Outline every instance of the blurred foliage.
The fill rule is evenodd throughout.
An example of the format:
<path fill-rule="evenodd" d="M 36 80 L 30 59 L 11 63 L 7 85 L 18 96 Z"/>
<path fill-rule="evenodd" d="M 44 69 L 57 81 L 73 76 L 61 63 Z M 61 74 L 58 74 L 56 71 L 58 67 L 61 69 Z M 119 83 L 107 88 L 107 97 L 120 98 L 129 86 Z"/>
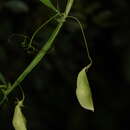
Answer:
<path fill-rule="evenodd" d="M 130 48 L 129 39 L 130 25 L 129 0 L 111 0 L 107 1 L 101 0 L 75 0 L 74 6 L 71 12 L 71 15 L 76 16 L 83 24 L 89 47 L 93 62 L 93 67 L 89 70 L 88 75 L 93 94 L 95 108 L 95 112 L 92 113 L 81 108 L 77 101 L 75 94 L 77 73 L 89 62 L 79 26 L 72 20 L 68 20 L 57 38 L 53 47 L 42 61 L 24 81 L 21 85 L 23 87 L 25 94 L 25 103 L 24 112 L 27 118 L 29 130 L 43 129 L 48 130 L 92 130 L 90 129 L 99 130 L 120 130 L 129 129 L 129 109 L 130 105 L 129 101 L 130 81 Z M 40 3 L 39 0 L 1 0 L 0 3 L 0 72 L 2 72 L 7 81 L 13 82 L 20 73 L 21 73 L 34 57 L 37 53 L 37 51 L 29 54 L 27 52 L 21 45 L 23 38 L 16 35 L 10 39 L 11 34 L 23 34 L 31 37 L 32 34 L 42 23 L 53 15 L 52 11 Z M 0 114 L 1 130 L 13 129 L 11 122 L 13 114 L 13 109 L 15 105 L 16 97 L 22 97 L 19 88 L 18 88 L 9 96 L 7 102 L 1 107 Z M 46 40 L 56 25 L 52 23 L 37 35 L 33 44 L 36 46 L 37 50 L 39 50 Z M 62 12 L 64 8 L 67 0 L 59 0 L 59 7 Z M 52 1 L 56 4 L 58 2 Z"/>

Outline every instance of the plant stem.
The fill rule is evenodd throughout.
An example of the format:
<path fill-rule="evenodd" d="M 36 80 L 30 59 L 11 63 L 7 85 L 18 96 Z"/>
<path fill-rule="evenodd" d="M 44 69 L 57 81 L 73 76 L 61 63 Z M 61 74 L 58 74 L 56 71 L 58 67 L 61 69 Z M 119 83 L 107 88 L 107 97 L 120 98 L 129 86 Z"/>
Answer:
<path fill-rule="evenodd" d="M 38 64 L 45 55 L 50 48 L 59 32 L 63 24 L 69 13 L 72 6 L 74 0 L 68 0 L 66 8 L 63 16 L 61 17 L 62 21 L 58 24 L 56 28 L 51 35 L 49 39 L 41 49 L 37 55 L 33 60 L 22 73 L 16 80 L 11 87 L 8 88 L 5 92 L 6 95 L 8 95 L 22 82 L 29 73 L 33 70 L 36 65 L 38 65 Z"/>

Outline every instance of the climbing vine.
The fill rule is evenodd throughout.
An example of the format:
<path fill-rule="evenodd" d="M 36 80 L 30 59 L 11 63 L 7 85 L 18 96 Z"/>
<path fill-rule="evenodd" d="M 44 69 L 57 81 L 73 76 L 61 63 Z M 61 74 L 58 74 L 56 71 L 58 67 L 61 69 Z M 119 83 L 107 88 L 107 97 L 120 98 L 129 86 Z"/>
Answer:
<path fill-rule="evenodd" d="M 85 36 L 82 26 L 79 20 L 76 18 L 72 16 L 69 16 L 69 13 L 71 9 L 74 2 L 74 0 L 68 0 L 67 3 L 65 11 L 62 13 L 57 9 L 55 7 L 51 2 L 50 0 L 40 0 L 42 3 L 54 11 L 55 15 L 53 16 L 39 27 L 33 34 L 29 42 L 26 47 L 28 49 L 32 48 L 33 50 L 33 46 L 32 43 L 35 37 L 40 30 L 51 21 L 53 20 L 57 21 L 57 25 L 56 27 L 47 41 L 32 61 L 26 68 L 18 77 L 14 82 L 12 85 L 11 83 L 6 81 L 3 75 L 0 72 L 0 80 L 2 84 L 0 86 L 0 93 L 2 96 L 3 97 L 0 102 L 0 105 L 5 102 L 8 97 L 8 96 L 15 88 L 20 86 L 20 84 L 26 77 L 39 63 L 46 54 L 51 47 L 58 34 L 60 33 L 60 31 L 67 19 L 68 18 L 74 19 L 80 26 L 81 30 L 87 50 L 88 58 L 90 60 L 90 64 L 89 64 L 80 71 L 77 77 L 77 82 L 76 95 L 79 102 L 82 107 L 89 110 L 94 111 L 94 109 L 91 91 L 87 77 L 86 73 L 91 66 L 92 64 L 92 60 L 89 54 L 89 52 L 86 39 Z M 21 111 L 21 107 L 23 106 L 23 100 L 20 101 L 19 100 L 15 108 L 13 120 L 13 125 L 15 129 L 16 130 L 27 130 L 26 125 L 24 117 Z M 24 39 L 23 46 L 28 37 L 24 36 L 25 40 Z M 19 116 L 16 115 L 20 114 L 19 115 Z M 20 119 L 20 124 L 19 122 Z"/>

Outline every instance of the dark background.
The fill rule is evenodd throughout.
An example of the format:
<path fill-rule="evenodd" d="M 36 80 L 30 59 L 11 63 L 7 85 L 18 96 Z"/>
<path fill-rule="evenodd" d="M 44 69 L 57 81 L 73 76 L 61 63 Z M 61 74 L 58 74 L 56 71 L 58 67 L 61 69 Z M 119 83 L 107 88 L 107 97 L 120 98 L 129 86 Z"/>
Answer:
<path fill-rule="evenodd" d="M 87 74 L 92 91 L 95 109 L 94 113 L 81 108 L 76 98 L 75 92 L 77 75 L 80 70 L 89 63 L 81 32 L 79 25 L 72 20 L 67 21 L 55 41 L 54 45 L 37 67 L 33 70 L 21 84 L 25 94 L 25 99 L 23 111 L 27 119 L 27 125 L 29 130 L 129 130 L 130 128 L 129 124 L 130 104 L 129 100 L 130 96 L 130 46 L 129 42 L 130 26 L 130 11 L 129 0 L 111 0 L 107 1 L 101 0 L 76 0 L 70 14 L 77 17 L 82 22 L 87 40 L 91 56 L 93 60 L 93 65 Z M 0 0 L 0 72 L 2 72 L 6 79 L 12 83 L 25 68 L 35 56 L 40 48 L 48 38 L 51 33 L 57 24 L 51 23 L 37 35 L 33 43 L 36 49 L 35 51 L 29 53 L 21 44 L 24 38 L 16 34 L 23 34 L 30 37 L 37 28 L 45 21 L 55 14 L 49 9 L 37 0 Z M 0 130 L 13 130 L 11 122 L 13 115 L 14 105 L 15 107 L 16 98 L 22 99 L 22 95 L 20 89 L 18 88 L 9 95 L 8 99 L 0 108 Z M 67 0 L 59 0 L 59 8 L 63 11 Z M 57 3 L 55 0 L 51 2 Z"/>

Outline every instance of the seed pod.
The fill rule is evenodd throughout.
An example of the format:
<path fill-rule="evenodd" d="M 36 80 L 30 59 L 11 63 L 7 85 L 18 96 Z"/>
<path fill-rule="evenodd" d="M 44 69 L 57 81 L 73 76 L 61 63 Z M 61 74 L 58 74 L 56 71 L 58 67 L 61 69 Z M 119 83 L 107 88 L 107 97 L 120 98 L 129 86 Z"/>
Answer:
<path fill-rule="evenodd" d="M 16 130 L 27 130 L 26 125 L 26 120 L 22 112 L 21 107 L 23 107 L 23 100 L 19 101 L 18 101 L 17 105 L 15 107 L 14 114 L 12 122 L 13 126 L 15 129 Z"/>
<path fill-rule="evenodd" d="M 88 68 L 86 67 L 84 67 L 79 73 L 77 79 L 77 84 L 76 95 L 79 102 L 82 107 L 89 110 L 94 111 L 93 100 L 92 99 L 92 95 L 88 80 L 85 70 Z"/>

